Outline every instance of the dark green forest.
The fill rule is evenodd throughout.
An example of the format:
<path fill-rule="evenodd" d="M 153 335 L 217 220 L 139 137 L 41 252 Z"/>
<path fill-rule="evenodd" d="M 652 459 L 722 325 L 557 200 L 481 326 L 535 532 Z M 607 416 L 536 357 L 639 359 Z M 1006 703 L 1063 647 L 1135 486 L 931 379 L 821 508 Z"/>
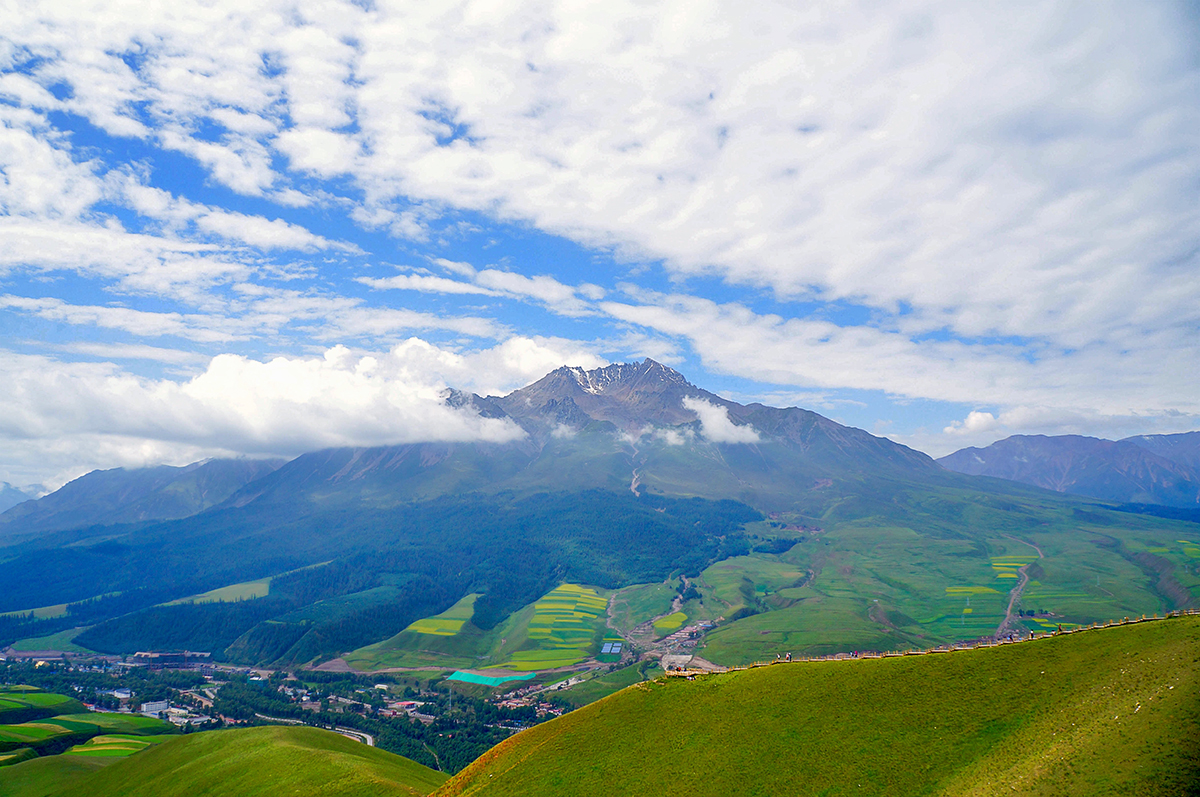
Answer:
<path fill-rule="evenodd" d="M 676 571 L 692 576 L 712 562 L 750 550 L 741 525 L 762 518 L 757 511 L 737 502 L 641 496 L 596 490 L 577 493 L 547 493 L 517 498 L 507 495 L 446 497 L 389 509 L 336 509 L 288 519 L 275 508 L 268 519 L 247 507 L 139 528 L 119 538 L 46 550 L 27 550 L 0 565 L 0 606 L 30 602 L 29 585 L 57 585 L 36 600 L 42 605 L 87 595 L 68 607 L 68 616 L 50 621 L 18 616 L 0 622 L 0 644 L 56 629 L 96 623 L 75 641 L 90 649 L 110 653 L 190 647 L 242 663 L 270 662 L 295 663 L 333 655 L 390 636 L 418 618 L 443 611 L 468 592 L 481 592 L 472 622 L 486 630 L 565 580 L 611 588 L 661 579 Z M 229 603 L 156 605 L 219 586 L 278 574 L 265 598 Z M 330 601 L 341 596 L 362 596 L 359 601 Z"/>

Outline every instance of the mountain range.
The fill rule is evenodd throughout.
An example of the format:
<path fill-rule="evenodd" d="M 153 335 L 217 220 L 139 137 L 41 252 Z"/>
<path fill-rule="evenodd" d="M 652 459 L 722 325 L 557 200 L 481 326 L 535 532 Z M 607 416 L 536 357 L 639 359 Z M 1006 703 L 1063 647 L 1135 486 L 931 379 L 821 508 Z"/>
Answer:
<path fill-rule="evenodd" d="M 503 397 L 447 391 L 448 405 L 515 424 L 525 435 L 511 443 L 428 443 L 316 451 L 284 463 L 220 460 L 179 468 L 94 472 L 37 501 L 25 502 L 0 515 L 0 645 L 74 628 L 77 645 L 106 652 L 187 647 L 246 662 L 316 662 L 393 637 L 416 619 L 438 615 L 472 594 L 468 627 L 483 635 L 566 581 L 608 590 L 636 589 L 682 575 L 697 587 L 680 612 L 718 626 L 702 642 L 707 657 L 729 663 L 752 661 L 779 651 L 876 649 L 990 635 L 1011 626 L 1022 596 L 1009 597 L 1022 566 L 1032 575 L 1023 599 L 1031 609 L 1081 623 L 1192 605 L 1200 593 L 1191 557 L 1195 524 L 1137 515 L 1013 481 L 954 472 L 920 452 L 801 409 L 732 402 L 694 385 L 672 368 L 649 360 L 590 370 L 565 367 Z M 268 582 L 267 596 L 223 603 L 221 595 L 259 596 Z M 1179 451 L 1187 449 L 1170 440 L 1153 443 Z"/>
<path fill-rule="evenodd" d="M 1056 491 L 1121 503 L 1152 504 L 1193 509 L 1200 508 L 1200 431 L 1181 434 L 1136 436 L 1115 441 L 1075 435 L 1043 436 L 1015 435 L 983 448 L 964 448 L 938 460 L 941 465 L 959 473 L 997 477 Z"/>

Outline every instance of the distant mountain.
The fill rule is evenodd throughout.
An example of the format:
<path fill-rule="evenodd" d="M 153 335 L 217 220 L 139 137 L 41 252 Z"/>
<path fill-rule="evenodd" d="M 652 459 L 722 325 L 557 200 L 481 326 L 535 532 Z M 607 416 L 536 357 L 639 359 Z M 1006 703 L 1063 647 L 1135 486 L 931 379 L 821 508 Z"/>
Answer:
<path fill-rule="evenodd" d="M 1 513 L 16 505 L 32 499 L 33 497 L 5 482 L 0 482 L 0 513 Z"/>
<path fill-rule="evenodd" d="M 1200 473 L 1200 430 L 1180 434 L 1160 435 L 1144 435 L 1125 438 L 1122 442 L 1133 443 L 1155 454 L 1192 470 L 1193 473 Z"/>
<path fill-rule="evenodd" d="M 1177 507 L 1197 507 L 1200 503 L 1200 472 L 1187 464 L 1200 446 L 1200 432 L 1187 435 L 1157 435 L 1113 441 L 1075 435 L 1053 436 L 1012 436 L 984 448 L 965 448 L 938 460 L 945 468 L 964 474 L 997 477 L 1066 493 L 1125 503 L 1156 504 Z M 1174 457 L 1165 456 L 1158 451 L 1174 453 Z"/>
<path fill-rule="evenodd" d="M 738 404 L 696 387 L 674 370 L 648 358 L 641 363 L 617 364 L 592 370 L 563 366 L 530 385 L 498 398 L 450 391 L 445 401 L 452 406 L 469 408 L 488 418 L 508 418 L 526 432 L 526 438 L 511 444 L 427 443 L 385 447 L 330 449 L 300 456 L 266 477 L 246 486 L 230 499 L 230 504 L 359 501 L 382 505 L 468 491 L 535 491 L 600 488 L 671 495 L 737 499 L 762 509 L 787 511 L 824 503 L 841 487 L 879 478 L 945 481 L 945 472 L 927 455 L 801 409 Z M 720 432 L 706 428 L 696 408 L 717 416 Z M 731 435 L 752 442 L 726 443 Z"/>
<path fill-rule="evenodd" d="M 225 459 L 199 462 L 183 467 L 162 466 L 127 470 L 123 468 L 90 472 L 38 500 L 26 500 L 9 508 L 0 515 L 0 537 L 10 537 L 89 526 L 184 518 L 222 502 L 245 484 L 272 472 L 283 464 L 284 460 Z"/>

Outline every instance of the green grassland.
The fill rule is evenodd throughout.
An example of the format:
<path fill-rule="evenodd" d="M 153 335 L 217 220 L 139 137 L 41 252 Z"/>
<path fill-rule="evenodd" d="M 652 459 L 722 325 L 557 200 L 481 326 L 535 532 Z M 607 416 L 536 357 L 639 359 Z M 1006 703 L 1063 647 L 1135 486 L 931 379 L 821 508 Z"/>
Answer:
<path fill-rule="evenodd" d="M 708 567 L 694 583 L 710 605 L 722 607 L 725 620 L 708 638 L 700 654 L 717 663 L 731 665 L 773 659 L 777 653 L 816 654 L 856 650 L 890 650 L 928 647 L 992 634 L 1003 621 L 1011 589 L 1017 585 L 1019 568 L 1027 566 L 1030 581 L 1014 609 L 1036 611 L 1047 616 L 1022 619 L 1016 627 L 1040 631 L 1200 605 L 1200 529 L 1193 524 L 1110 511 L 1098 506 L 1086 511 L 1059 504 L 1052 496 L 1009 503 L 986 497 L 954 502 L 931 493 L 909 495 L 905 512 L 911 525 L 887 524 L 882 517 L 841 520 L 836 509 L 822 518 L 805 520 L 823 531 L 799 535 L 799 541 L 782 555 L 759 553 L 728 559 Z"/>
<path fill-rule="evenodd" d="M 324 797 L 364 797 L 382 794 L 423 795 L 432 792 L 447 776 L 403 758 L 326 731 L 311 728 L 270 726 L 182 735 L 131 756 L 120 758 L 59 756 L 59 767 L 81 768 L 77 761 L 87 761 L 82 770 L 65 775 L 43 764 L 34 775 L 35 785 L 50 786 L 39 792 L 32 788 L 15 793 L 53 797 L 85 794 L 92 797 L 196 797 L 200 795 L 238 795 L 242 797 L 286 795 L 320 795 Z M 0 788 L 22 783 L 23 769 L 42 762 L 36 760 L 0 770 Z M 92 762 L 111 762 L 97 771 Z"/>
<path fill-rule="evenodd" d="M 51 635 L 21 639 L 13 643 L 12 648 L 16 651 L 57 651 L 84 654 L 93 653 L 89 650 L 74 643 L 74 638 L 84 631 L 88 627 L 78 627 L 59 632 Z"/>
<path fill-rule="evenodd" d="M 200 604 L 209 603 L 225 603 L 264 597 L 269 595 L 271 578 L 266 578 L 220 587 L 200 594 L 178 599 L 164 605 L 176 605 L 188 603 Z"/>
<path fill-rule="evenodd" d="M 72 698 L 62 695 L 43 692 L 32 687 L 20 686 L 0 686 L 0 730 L 6 726 L 43 719 L 57 715 L 68 714 L 84 710 L 83 705 Z"/>
<path fill-rule="evenodd" d="M 951 653 L 769 666 L 688 680 L 666 678 L 636 685 L 502 742 L 442 787 L 437 795 L 595 795 L 677 793 L 693 795 L 1081 795 L 1114 794 L 1191 795 L 1200 787 L 1200 617 L 1185 617 L 1048 637 L 1018 644 Z"/>
<path fill-rule="evenodd" d="M 614 625 L 623 632 L 627 632 L 638 625 L 659 616 L 670 612 L 673 599 L 677 595 L 676 581 L 670 580 L 665 582 L 635 585 L 616 591 L 612 598 L 612 617 Z"/>
<path fill-rule="evenodd" d="M 370 671 L 391 668 L 443 667 L 448 669 L 497 668 L 524 671 L 547 669 L 573 665 L 596 653 L 600 642 L 606 638 L 604 622 L 607 609 L 607 591 L 571 584 L 562 584 L 535 602 L 514 613 L 501 624 L 485 633 L 469 621 L 477 594 L 468 594 L 444 613 L 416 621 L 395 636 L 344 655 L 343 660 L 356 669 Z"/>
<path fill-rule="evenodd" d="M 77 787 L 80 781 L 117 759 L 58 755 L 31 759 L 12 766 L 0 767 L 0 793 L 8 797 L 52 797 L 56 795 L 88 795 Z"/>
<path fill-rule="evenodd" d="M 64 603 L 63 603 L 23 610 L 0 613 L 0 616 L 7 616 L 26 615 L 32 613 L 35 618 L 40 619 L 52 619 L 66 616 L 68 604 Z"/>
<path fill-rule="evenodd" d="M 550 698 L 553 702 L 567 705 L 574 708 L 589 704 L 615 693 L 633 684 L 638 683 L 662 672 L 653 662 L 647 661 L 644 668 L 638 664 L 630 665 L 590 679 L 563 690 L 552 692 Z"/>

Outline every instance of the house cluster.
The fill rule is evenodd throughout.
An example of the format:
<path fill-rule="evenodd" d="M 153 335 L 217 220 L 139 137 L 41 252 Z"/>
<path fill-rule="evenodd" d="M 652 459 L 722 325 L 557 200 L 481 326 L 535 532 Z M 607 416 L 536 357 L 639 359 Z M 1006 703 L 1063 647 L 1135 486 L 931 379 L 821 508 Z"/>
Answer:
<path fill-rule="evenodd" d="M 380 716 L 390 717 L 405 716 L 419 721 L 426 725 L 430 724 L 435 720 L 434 716 L 420 711 L 426 703 L 422 701 L 408 700 L 400 700 L 387 703 L 387 707 L 379 711 Z"/>
<path fill-rule="evenodd" d="M 139 705 L 136 712 L 145 716 L 164 719 L 176 725 L 203 725 L 212 721 L 212 717 L 201 714 L 186 706 L 173 706 L 167 699 L 158 701 L 145 701 Z M 117 688 L 109 690 L 97 690 L 98 695 L 110 696 L 119 701 L 118 713 L 135 713 L 132 703 L 133 693 L 129 688 Z M 90 710 L 104 710 L 85 702 L 84 705 Z"/>
<path fill-rule="evenodd" d="M 529 707 L 534 707 L 538 718 L 549 716 L 561 716 L 564 711 L 562 706 L 540 700 L 534 695 L 519 697 L 510 697 L 495 703 L 498 707 L 510 709 Z"/>

